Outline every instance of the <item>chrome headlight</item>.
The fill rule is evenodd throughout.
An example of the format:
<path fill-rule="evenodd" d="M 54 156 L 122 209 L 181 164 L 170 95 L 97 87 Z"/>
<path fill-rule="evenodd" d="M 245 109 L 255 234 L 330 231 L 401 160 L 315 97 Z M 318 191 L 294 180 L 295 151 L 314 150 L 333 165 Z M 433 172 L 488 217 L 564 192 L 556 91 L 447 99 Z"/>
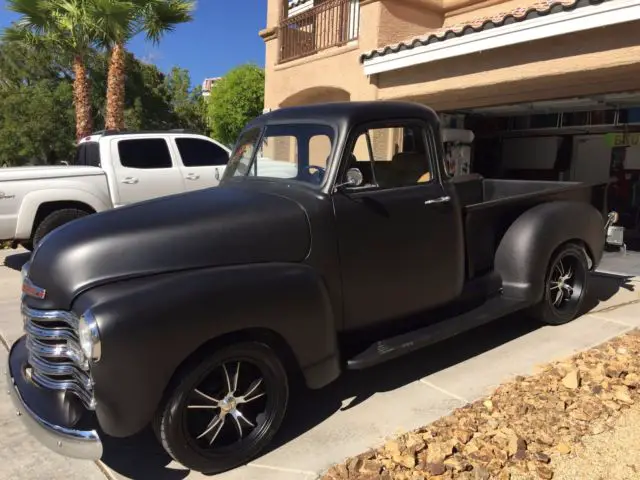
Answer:
<path fill-rule="evenodd" d="M 91 310 L 88 310 L 83 313 L 79 320 L 78 327 L 78 335 L 81 347 L 84 354 L 87 359 L 95 362 L 99 361 L 101 354 L 101 345 L 100 334 L 97 322 Z"/>

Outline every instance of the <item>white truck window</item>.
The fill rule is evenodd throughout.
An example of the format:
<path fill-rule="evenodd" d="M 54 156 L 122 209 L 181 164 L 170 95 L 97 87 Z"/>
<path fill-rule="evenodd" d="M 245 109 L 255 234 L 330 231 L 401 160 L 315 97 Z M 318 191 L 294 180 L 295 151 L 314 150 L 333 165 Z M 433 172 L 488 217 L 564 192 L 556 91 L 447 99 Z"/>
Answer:
<path fill-rule="evenodd" d="M 153 169 L 172 168 L 172 161 L 170 152 L 166 140 L 162 139 L 131 139 L 129 140 L 122 140 L 118 142 L 118 149 L 121 165 L 126 168 L 145 169 Z"/>
<path fill-rule="evenodd" d="M 77 147 L 73 165 L 83 165 L 99 167 L 101 166 L 99 143 L 91 141 L 82 143 Z"/>
<path fill-rule="evenodd" d="M 223 166 L 227 164 L 229 156 L 225 150 L 213 143 L 208 141 L 192 138 L 176 138 L 176 142 L 184 167 L 190 167 L 213 166 Z"/>

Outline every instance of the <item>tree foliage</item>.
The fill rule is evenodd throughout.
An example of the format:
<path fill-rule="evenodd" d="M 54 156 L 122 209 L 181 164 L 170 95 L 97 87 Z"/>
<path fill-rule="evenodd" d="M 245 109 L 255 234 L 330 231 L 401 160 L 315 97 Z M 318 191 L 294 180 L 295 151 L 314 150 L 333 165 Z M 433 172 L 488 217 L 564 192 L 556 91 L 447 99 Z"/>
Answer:
<path fill-rule="evenodd" d="M 19 42 L 2 42 L 0 46 L 0 166 L 30 163 L 54 163 L 71 155 L 74 148 L 75 121 L 73 103 L 72 75 L 70 65 L 61 64 L 52 52 L 25 45 Z"/>
<path fill-rule="evenodd" d="M 227 145 L 232 145 L 247 122 L 262 113 L 264 104 L 264 70 L 254 64 L 245 64 L 230 70 L 222 79 L 215 83 L 211 91 L 208 103 L 208 119 L 212 136 Z"/>
<path fill-rule="evenodd" d="M 71 65 L 50 51 L 32 48 L 21 43 L 0 42 L 0 166 L 21 165 L 27 163 L 53 163 L 72 160 L 75 148 L 75 128 Z M 128 129 L 151 130 L 179 128 L 189 128 L 203 133 L 207 132 L 204 104 L 198 88 L 191 89 L 187 70 L 175 69 L 166 76 L 155 65 L 143 63 L 128 52 L 126 60 L 127 66 L 125 109 L 126 125 Z M 106 82 L 108 60 L 106 54 L 94 50 L 87 58 L 87 68 L 91 82 L 94 86 L 91 99 L 94 130 L 104 129 Z"/>
<path fill-rule="evenodd" d="M 75 147 L 75 126 L 73 102 L 73 88 L 71 82 L 54 82 L 40 79 L 31 85 L 0 91 L 0 165 L 21 165 L 29 163 L 54 163 L 71 158 Z"/>
<path fill-rule="evenodd" d="M 90 133 L 92 129 L 91 92 L 91 84 L 87 75 L 86 60 L 103 36 L 97 28 L 101 13 L 95 8 L 96 0 L 8 0 L 8 9 L 20 15 L 19 19 L 9 28 L 4 29 L 3 39 L 29 47 L 49 51 L 73 64 L 74 92 L 73 102 L 76 116 L 76 137 L 79 138 Z"/>

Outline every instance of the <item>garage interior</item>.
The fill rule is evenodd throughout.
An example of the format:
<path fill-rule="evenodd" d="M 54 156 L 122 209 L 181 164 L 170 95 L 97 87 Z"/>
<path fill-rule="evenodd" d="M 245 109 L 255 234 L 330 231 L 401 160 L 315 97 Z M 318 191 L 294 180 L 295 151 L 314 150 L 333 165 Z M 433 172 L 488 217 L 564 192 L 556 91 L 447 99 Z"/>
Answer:
<path fill-rule="evenodd" d="M 640 91 L 542 101 L 441 112 L 444 129 L 471 131 L 473 140 L 463 148 L 469 157 L 467 170 L 479 173 L 488 178 L 497 178 L 578 181 L 592 183 L 604 183 L 611 179 L 613 184 L 609 187 L 608 206 L 620 213 L 620 223 L 624 228 L 624 241 L 628 250 L 640 251 Z"/>

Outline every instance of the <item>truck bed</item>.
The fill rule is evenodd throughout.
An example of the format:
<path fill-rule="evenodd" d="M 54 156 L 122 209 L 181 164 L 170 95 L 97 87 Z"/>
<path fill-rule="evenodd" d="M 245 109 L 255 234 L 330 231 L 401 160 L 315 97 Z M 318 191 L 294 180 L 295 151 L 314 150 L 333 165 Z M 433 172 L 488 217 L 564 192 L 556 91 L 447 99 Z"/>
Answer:
<path fill-rule="evenodd" d="M 467 271 L 467 278 L 471 279 L 491 271 L 497 246 L 508 228 L 519 215 L 538 204 L 554 200 L 570 200 L 590 203 L 603 213 L 603 222 L 606 215 L 606 191 L 608 184 L 594 185 L 578 182 L 485 179 L 478 175 L 473 174 L 455 178 L 452 182 L 461 206 L 466 239 Z"/>

